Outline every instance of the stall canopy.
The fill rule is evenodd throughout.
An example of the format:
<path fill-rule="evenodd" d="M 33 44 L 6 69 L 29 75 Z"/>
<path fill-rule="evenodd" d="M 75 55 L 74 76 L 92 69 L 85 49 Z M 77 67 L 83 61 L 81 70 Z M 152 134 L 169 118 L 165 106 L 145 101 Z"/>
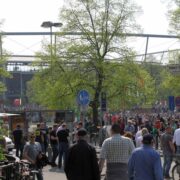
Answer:
<path fill-rule="evenodd" d="M 17 114 L 7 113 L 0 113 L 0 117 L 4 117 L 13 116 L 17 116 L 21 114 Z"/>

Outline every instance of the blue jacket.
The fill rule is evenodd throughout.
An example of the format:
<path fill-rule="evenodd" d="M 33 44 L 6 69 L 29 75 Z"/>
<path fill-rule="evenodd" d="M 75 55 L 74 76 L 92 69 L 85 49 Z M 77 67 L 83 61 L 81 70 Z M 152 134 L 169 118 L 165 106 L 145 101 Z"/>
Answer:
<path fill-rule="evenodd" d="M 163 180 L 163 173 L 161 161 L 159 153 L 152 148 L 152 147 L 147 145 L 143 145 L 143 147 L 136 148 L 133 152 L 129 160 L 128 165 L 128 172 L 129 180 Z"/>

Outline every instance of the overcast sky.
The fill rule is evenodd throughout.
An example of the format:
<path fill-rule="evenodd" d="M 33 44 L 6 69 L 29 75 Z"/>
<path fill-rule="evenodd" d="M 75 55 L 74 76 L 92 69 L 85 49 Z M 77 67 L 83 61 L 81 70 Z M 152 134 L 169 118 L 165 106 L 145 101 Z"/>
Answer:
<path fill-rule="evenodd" d="M 4 20 L 3 26 L 1 28 L 2 30 L 7 32 L 12 31 L 19 32 L 42 31 L 42 29 L 40 26 L 42 21 L 59 21 L 58 17 L 59 9 L 62 5 L 64 0 L 0 0 L 0 20 Z M 168 24 L 165 14 L 167 12 L 166 5 L 161 3 L 161 0 L 136 0 L 138 4 L 142 6 L 144 13 L 138 20 L 138 21 L 142 26 L 144 30 L 144 33 L 167 34 L 167 30 Z"/>
<path fill-rule="evenodd" d="M 40 26 L 43 21 L 49 21 L 58 22 L 60 21 L 58 17 L 59 12 L 59 8 L 63 5 L 64 0 L 0 0 L 0 20 L 3 20 L 3 25 L 2 23 L 0 30 L 7 32 L 35 32 L 39 31 L 41 32 L 45 31 L 49 31 L 49 29 L 44 29 Z M 168 34 L 167 30 L 168 28 L 168 23 L 166 15 L 167 12 L 166 5 L 161 3 L 161 0 L 136 0 L 139 5 L 141 5 L 144 12 L 141 17 L 136 20 L 140 23 L 145 33 L 150 34 Z M 40 41 L 41 40 L 37 39 L 32 42 L 24 37 L 18 37 L 18 39 L 14 37 L 6 37 L 3 46 L 7 49 L 11 51 L 17 51 L 13 54 L 30 54 L 34 52 L 32 51 L 37 51 L 40 45 Z M 166 39 L 165 42 L 161 42 L 162 45 L 167 44 L 173 48 L 172 45 L 176 44 L 177 39 Z M 143 39 L 142 47 L 143 52 L 145 48 L 145 39 Z M 164 46 L 159 49 L 164 49 Z M 52 29 L 55 31 L 55 28 Z"/>

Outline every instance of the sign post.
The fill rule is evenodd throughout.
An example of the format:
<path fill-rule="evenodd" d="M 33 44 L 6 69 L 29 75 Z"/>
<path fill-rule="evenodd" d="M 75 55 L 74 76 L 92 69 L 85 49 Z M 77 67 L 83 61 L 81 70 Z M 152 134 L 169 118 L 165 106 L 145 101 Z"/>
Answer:
<path fill-rule="evenodd" d="M 170 96 L 168 97 L 169 103 L 169 109 L 170 111 L 174 111 L 175 107 L 175 101 L 174 96 Z"/>
<path fill-rule="evenodd" d="M 79 91 L 79 92 L 77 96 L 77 102 L 79 106 L 80 104 L 80 109 L 83 114 L 83 121 L 85 117 L 85 111 L 86 111 L 88 106 L 90 102 L 90 96 L 88 92 L 89 91 L 83 90 Z"/>
<path fill-rule="evenodd" d="M 103 92 L 101 94 L 101 109 L 102 111 L 106 111 L 107 107 L 105 106 L 107 106 L 106 99 L 106 94 L 107 93 Z"/>

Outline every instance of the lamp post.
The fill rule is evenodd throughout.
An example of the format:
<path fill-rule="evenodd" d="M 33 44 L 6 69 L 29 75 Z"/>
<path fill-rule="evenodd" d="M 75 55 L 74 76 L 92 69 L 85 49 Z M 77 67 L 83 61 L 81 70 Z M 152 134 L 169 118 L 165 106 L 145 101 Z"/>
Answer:
<path fill-rule="evenodd" d="M 60 23 L 57 23 L 59 22 L 54 23 L 50 21 L 44 21 L 41 25 L 41 27 L 46 28 L 50 28 L 50 44 L 51 48 L 50 46 L 51 50 L 51 56 L 50 54 L 51 57 L 52 58 L 52 43 L 53 45 L 52 40 L 52 27 L 60 27 L 64 24 Z M 53 60 L 51 58 L 51 61 Z"/>

